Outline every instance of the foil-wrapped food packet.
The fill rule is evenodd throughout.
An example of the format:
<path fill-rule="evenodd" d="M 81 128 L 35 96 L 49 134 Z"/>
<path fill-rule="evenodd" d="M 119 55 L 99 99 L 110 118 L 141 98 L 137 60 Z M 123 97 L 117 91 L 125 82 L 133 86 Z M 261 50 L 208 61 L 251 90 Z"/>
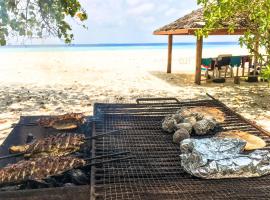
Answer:
<path fill-rule="evenodd" d="M 225 138 L 221 138 L 213 137 L 214 138 L 194 139 L 188 139 L 184 140 L 180 143 L 181 155 L 181 164 L 184 170 L 188 173 L 196 177 L 207 179 L 241 178 L 258 177 L 265 175 L 270 174 L 270 152 L 266 150 L 257 150 L 250 153 L 244 153 L 244 149 L 246 142 L 240 139 Z"/>

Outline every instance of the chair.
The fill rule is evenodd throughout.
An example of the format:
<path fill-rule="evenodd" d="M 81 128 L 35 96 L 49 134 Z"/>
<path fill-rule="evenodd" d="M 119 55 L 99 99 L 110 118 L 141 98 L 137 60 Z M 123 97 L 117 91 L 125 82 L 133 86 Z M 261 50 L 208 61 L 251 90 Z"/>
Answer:
<path fill-rule="evenodd" d="M 242 62 L 242 57 L 240 56 L 232 56 L 231 58 L 230 65 L 232 68 L 232 69 L 235 67 L 237 67 L 237 71 L 236 74 L 237 78 L 239 75 L 239 67 L 241 66 Z M 231 75 L 233 78 L 233 74 L 232 74 Z M 233 73 L 233 69 L 232 71 L 232 73 Z"/>
<path fill-rule="evenodd" d="M 237 77 L 234 77 L 234 83 L 236 84 L 240 84 L 239 69 L 239 68 L 242 64 L 242 56 L 232 56 L 231 59 L 230 65 L 232 68 L 231 73 L 232 71 L 231 77 L 233 77 L 234 76 L 233 73 L 233 68 L 236 67 L 237 67 L 236 76 Z"/>
<path fill-rule="evenodd" d="M 208 79 L 210 79 L 209 72 L 211 70 L 212 66 L 212 62 L 213 62 L 212 58 L 202 58 L 202 62 L 201 63 L 202 67 L 202 71 L 205 71 L 205 77 Z"/>
<path fill-rule="evenodd" d="M 231 54 L 228 54 L 224 55 L 219 55 L 216 62 L 216 67 L 218 71 L 218 78 L 222 77 L 221 76 L 222 69 L 225 67 L 224 78 L 228 77 L 227 76 L 227 72 L 229 68 L 232 70 L 230 67 L 230 64 L 232 55 Z"/>
<path fill-rule="evenodd" d="M 248 76 L 250 73 L 250 68 L 252 68 L 252 58 L 249 56 L 242 56 L 242 75 L 244 78 L 245 74 L 245 70 L 246 72 L 245 68 L 245 64 L 248 63 Z"/>

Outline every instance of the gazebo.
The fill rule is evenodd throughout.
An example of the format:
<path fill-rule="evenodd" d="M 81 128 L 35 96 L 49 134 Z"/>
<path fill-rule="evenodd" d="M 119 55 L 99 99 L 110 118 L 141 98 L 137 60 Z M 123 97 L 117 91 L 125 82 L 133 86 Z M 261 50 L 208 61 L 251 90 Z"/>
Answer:
<path fill-rule="evenodd" d="M 203 13 L 203 9 L 199 9 L 177 20 L 154 31 L 153 35 L 168 35 L 168 54 L 167 73 L 171 73 L 172 57 L 173 35 L 195 35 L 195 30 L 202 28 L 205 24 Z M 209 33 L 209 35 L 243 35 L 246 29 L 245 25 L 246 21 L 244 17 L 239 17 L 233 20 L 236 25 L 236 29 L 233 33 L 229 33 L 228 29 L 230 22 L 220 22 L 220 29 L 217 29 Z M 201 85 L 201 65 L 202 57 L 203 41 L 203 37 L 197 37 L 196 54 L 196 66 L 195 79 L 195 83 Z"/>

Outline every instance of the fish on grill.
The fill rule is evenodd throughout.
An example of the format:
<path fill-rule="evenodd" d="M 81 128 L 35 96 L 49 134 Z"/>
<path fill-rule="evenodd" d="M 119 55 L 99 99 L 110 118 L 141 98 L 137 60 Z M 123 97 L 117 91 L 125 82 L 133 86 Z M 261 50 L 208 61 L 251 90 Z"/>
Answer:
<path fill-rule="evenodd" d="M 77 128 L 78 126 L 84 122 L 85 118 L 85 116 L 81 113 L 70 113 L 66 114 L 53 117 L 41 119 L 37 121 L 40 126 L 46 127 L 50 127 L 54 128 L 58 130 L 68 130 Z"/>
<path fill-rule="evenodd" d="M 66 171 L 86 165 L 86 161 L 82 159 L 74 157 L 66 156 L 68 157 L 49 157 L 37 158 L 29 160 L 22 160 L 17 163 L 8 165 L 0 170 L 0 185 L 5 184 L 14 184 L 29 180 L 41 180 L 47 178 L 51 176 L 59 175 Z"/>
<path fill-rule="evenodd" d="M 217 135 L 217 137 L 226 138 L 235 138 L 244 140 L 246 142 L 245 149 L 246 150 L 254 150 L 264 148 L 266 146 L 266 142 L 262 139 L 259 137 L 254 135 L 247 132 L 241 131 L 235 130 L 237 131 L 232 131 L 222 132 Z"/>
<path fill-rule="evenodd" d="M 225 118 L 225 113 L 218 109 L 213 107 L 199 106 L 201 107 L 188 108 L 189 112 L 194 113 L 199 113 L 200 115 L 214 118 L 218 123 L 222 123 L 224 122 L 226 117 Z M 204 119 L 203 118 L 199 119 L 200 120 Z"/>
<path fill-rule="evenodd" d="M 85 136 L 82 134 L 65 133 L 63 134 L 59 134 L 45 138 L 37 140 L 29 144 L 27 144 L 19 146 L 14 146 L 10 147 L 10 153 L 24 153 L 25 158 L 26 157 L 30 157 L 51 156 L 64 156 L 75 152 L 78 151 L 85 142 Z"/>

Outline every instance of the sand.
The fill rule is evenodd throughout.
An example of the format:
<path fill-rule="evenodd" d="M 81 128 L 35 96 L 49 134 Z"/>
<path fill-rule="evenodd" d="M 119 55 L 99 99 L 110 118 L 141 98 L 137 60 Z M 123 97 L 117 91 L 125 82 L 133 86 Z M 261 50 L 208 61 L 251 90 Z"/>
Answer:
<path fill-rule="evenodd" d="M 83 51 L 79 52 L 69 51 L 62 52 L 58 51 L 50 52 L 0 52 L 0 58 L 1 62 L 0 67 L 0 143 L 4 140 L 12 129 L 12 124 L 17 123 L 21 115 L 37 115 L 60 114 L 68 112 L 82 112 L 88 115 L 92 115 L 93 105 L 96 102 L 133 102 L 140 97 L 176 97 L 181 100 L 188 99 L 206 99 L 207 92 L 218 98 L 234 110 L 268 130 L 270 132 L 270 91 L 266 83 L 252 84 L 243 82 L 237 86 L 230 82 L 221 85 L 215 84 L 205 84 L 198 86 L 193 84 L 194 80 L 194 51 L 191 49 L 185 51 L 178 49 L 174 51 L 173 70 L 173 74 L 166 74 L 167 51 L 162 50 L 151 50 Z M 221 52 L 211 49 L 204 52 L 204 56 L 216 55 Z M 239 49 L 232 49 L 229 53 L 239 54 Z M 247 54 L 242 49 L 241 54 Z"/>

